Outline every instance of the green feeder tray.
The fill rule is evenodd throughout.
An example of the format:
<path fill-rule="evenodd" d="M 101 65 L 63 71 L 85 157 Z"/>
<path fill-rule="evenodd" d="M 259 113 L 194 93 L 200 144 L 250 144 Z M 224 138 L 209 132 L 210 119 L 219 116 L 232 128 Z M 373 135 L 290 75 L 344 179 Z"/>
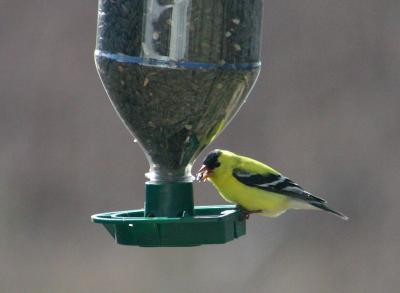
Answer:
<path fill-rule="evenodd" d="M 92 217 L 92 222 L 103 224 L 108 231 L 118 244 L 151 247 L 176 247 L 195 246 L 203 244 L 222 244 L 244 235 L 246 231 L 245 220 L 241 212 L 233 205 L 217 205 L 215 206 L 196 206 L 194 210 L 195 216 L 174 217 L 144 217 L 144 209 L 128 211 L 113 212 L 94 215 Z"/>
<path fill-rule="evenodd" d="M 118 244 L 153 247 L 168 246 L 194 246 L 204 244 L 219 244 L 228 242 L 245 234 L 245 218 L 240 210 L 235 205 L 193 206 L 193 189 L 191 183 L 157 183 L 146 182 L 145 208 L 131 211 L 121 211 L 98 214 L 92 216 L 92 222 L 103 224 Z"/>

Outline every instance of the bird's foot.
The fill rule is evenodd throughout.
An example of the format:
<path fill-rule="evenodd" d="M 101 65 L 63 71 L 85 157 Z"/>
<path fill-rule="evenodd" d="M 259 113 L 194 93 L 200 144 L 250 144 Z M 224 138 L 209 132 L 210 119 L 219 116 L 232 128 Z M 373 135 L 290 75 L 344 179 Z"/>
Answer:
<path fill-rule="evenodd" d="M 251 214 L 261 213 L 264 211 L 262 210 L 254 210 L 250 211 L 246 211 L 245 215 L 246 219 L 250 219 L 249 218 Z"/>
<path fill-rule="evenodd" d="M 242 208 L 244 207 L 238 206 L 238 208 L 242 215 L 243 219 L 249 219 L 250 215 L 253 214 L 257 213 L 261 213 L 264 211 L 262 210 L 249 210 Z"/>

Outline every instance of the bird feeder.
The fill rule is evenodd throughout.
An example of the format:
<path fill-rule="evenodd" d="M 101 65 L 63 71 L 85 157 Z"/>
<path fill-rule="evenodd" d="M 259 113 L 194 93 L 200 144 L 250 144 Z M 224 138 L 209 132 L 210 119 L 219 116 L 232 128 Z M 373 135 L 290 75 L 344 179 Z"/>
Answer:
<path fill-rule="evenodd" d="M 201 151 L 215 138 L 234 116 L 245 101 L 257 78 L 260 70 L 260 40 L 261 34 L 262 0 L 99 0 L 96 50 L 95 55 L 96 67 L 105 89 L 117 113 L 143 150 L 151 167 L 146 176 L 144 209 L 103 213 L 92 216 L 92 222 L 103 224 L 118 244 L 144 246 L 192 246 L 206 244 L 226 243 L 245 234 L 245 220 L 240 211 L 234 205 L 204 206 L 194 206 L 191 169 L 194 161 Z"/>

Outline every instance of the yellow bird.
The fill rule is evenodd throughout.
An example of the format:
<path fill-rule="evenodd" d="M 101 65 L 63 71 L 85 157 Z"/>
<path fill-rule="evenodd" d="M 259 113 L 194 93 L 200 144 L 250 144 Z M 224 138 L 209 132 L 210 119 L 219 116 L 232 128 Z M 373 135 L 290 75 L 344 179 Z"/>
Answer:
<path fill-rule="evenodd" d="M 197 179 L 203 181 L 209 180 L 213 184 L 220 194 L 226 201 L 237 204 L 244 212 L 247 217 L 252 213 L 259 213 L 264 216 L 277 217 L 289 209 L 323 210 L 338 216 L 346 221 L 349 218 L 345 215 L 328 207 L 325 200 L 317 197 L 306 191 L 299 185 L 272 168 L 260 162 L 253 159 L 235 154 L 229 151 L 217 149 L 209 153 L 206 157 L 200 170 L 197 175 Z"/>

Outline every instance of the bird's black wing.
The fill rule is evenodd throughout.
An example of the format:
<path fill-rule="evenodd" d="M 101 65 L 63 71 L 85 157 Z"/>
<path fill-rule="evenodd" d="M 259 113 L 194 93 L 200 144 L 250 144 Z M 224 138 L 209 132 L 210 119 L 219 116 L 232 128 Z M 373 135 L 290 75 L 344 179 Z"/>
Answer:
<path fill-rule="evenodd" d="M 253 173 L 240 169 L 233 169 L 233 176 L 240 182 L 248 186 L 257 188 L 271 192 L 282 194 L 296 199 L 308 201 L 313 202 L 317 202 L 324 203 L 327 201 L 314 196 L 305 190 L 299 185 L 288 178 L 279 174 L 271 174 L 273 173 L 265 174 Z"/>

